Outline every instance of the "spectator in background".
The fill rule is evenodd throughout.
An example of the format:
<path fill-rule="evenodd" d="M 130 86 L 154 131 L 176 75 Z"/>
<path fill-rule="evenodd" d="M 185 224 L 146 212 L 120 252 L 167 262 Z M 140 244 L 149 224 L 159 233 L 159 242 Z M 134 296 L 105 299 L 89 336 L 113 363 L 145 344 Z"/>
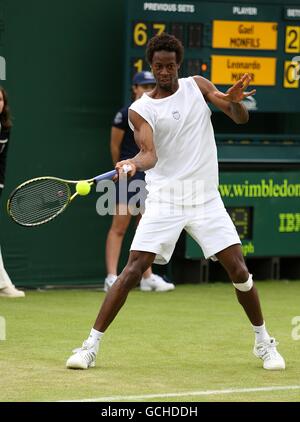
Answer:
<path fill-rule="evenodd" d="M 8 142 L 10 134 L 10 130 L 12 125 L 9 110 L 8 104 L 7 95 L 4 89 L 0 86 L 0 197 L 4 186 L 7 152 Z M 9 276 L 5 270 L 1 253 L 1 247 L 0 250 L 0 297 L 24 297 L 25 293 L 19 290 L 15 287 L 11 281 Z"/>
<path fill-rule="evenodd" d="M 107 276 L 105 279 L 104 290 L 108 291 L 117 278 L 118 271 L 118 264 L 123 240 L 132 216 L 132 212 L 128 203 L 129 199 L 137 192 L 127 192 L 127 202 L 121 203 L 122 199 L 119 198 L 119 180 L 116 183 L 116 213 L 113 217 L 113 221 L 106 240 L 106 262 Z M 119 110 L 115 116 L 112 126 L 110 143 L 112 160 L 115 165 L 118 161 L 132 158 L 140 151 L 134 139 L 133 132 L 129 127 L 128 120 L 128 105 Z M 152 273 L 151 267 L 146 270 L 140 283 L 140 287 L 142 291 L 169 291 L 175 288 L 174 284 L 166 282 L 163 278 Z M 135 73 L 132 83 L 133 101 L 137 100 L 147 91 L 151 91 L 155 85 L 155 80 L 151 72 L 145 71 Z M 145 172 L 138 172 L 129 180 L 145 180 Z M 141 214 L 137 215 L 137 224 L 140 219 Z M 146 199 L 146 189 L 144 196 Z"/>

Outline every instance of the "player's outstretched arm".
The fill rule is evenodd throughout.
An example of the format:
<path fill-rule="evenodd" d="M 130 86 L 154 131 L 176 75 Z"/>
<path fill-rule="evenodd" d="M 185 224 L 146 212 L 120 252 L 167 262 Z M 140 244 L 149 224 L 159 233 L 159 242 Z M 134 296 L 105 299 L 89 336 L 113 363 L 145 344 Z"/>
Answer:
<path fill-rule="evenodd" d="M 151 127 L 147 121 L 143 118 L 136 112 L 132 110 L 129 110 L 129 118 L 134 127 L 134 137 L 136 142 L 140 149 L 140 152 L 134 157 L 130 160 L 134 165 L 138 171 L 144 171 L 150 169 L 154 167 L 157 161 L 155 146 L 153 140 L 153 132 Z"/>
<path fill-rule="evenodd" d="M 224 93 L 218 90 L 213 83 L 203 77 L 199 76 L 194 77 L 195 80 L 206 100 L 206 101 L 210 102 L 230 117 L 235 123 L 240 124 L 246 123 L 249 119 L 248 111 L 244 105 L 240 102 L 247 97 L 255 94 L 256 90 L 254 89 L 249 92 L 245 92 L 246 89 L 251 81 L 251 77 L 246 73 L 241 79 Z"/>

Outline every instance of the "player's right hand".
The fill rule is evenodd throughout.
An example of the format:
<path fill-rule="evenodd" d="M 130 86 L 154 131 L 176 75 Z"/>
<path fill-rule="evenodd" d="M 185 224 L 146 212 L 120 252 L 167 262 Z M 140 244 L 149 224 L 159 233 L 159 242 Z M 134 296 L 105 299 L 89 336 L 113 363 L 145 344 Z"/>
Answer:
<path fill-rule="evenodd" d="M 114 180 L 116 180 L 119 176 L 119 178 L 124 177 L 125 173 L 127 177 L 133 177 L 135 174 L 137 170 L 136 169 L 136 165 L 129 159 L 125 160 L 123 160 L 119 162 L 116 163 L 115 168 L 118 172 L 118 176 L 115 176 Z"/>

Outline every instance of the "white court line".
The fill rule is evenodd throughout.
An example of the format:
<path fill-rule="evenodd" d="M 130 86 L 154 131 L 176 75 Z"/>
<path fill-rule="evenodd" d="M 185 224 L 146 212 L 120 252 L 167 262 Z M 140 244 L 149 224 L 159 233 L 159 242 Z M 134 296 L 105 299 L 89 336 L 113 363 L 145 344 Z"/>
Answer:
<path fill-rule="evenodd" d="M 163 398 L 183 397 L 194 396 L 207 396 L 227 394 L 241 393 L 262 392 L 273 391 L 296 390 L 300 390 L 300 385 L 292 385 L 290 386 L 274 386 L 268 387 L 246 388 L 242 388 L 240 389 L 236 388 L 220 390 L 209 390 L 188 392 L 170 393 L 153 394 L 137 395 L 130 395 L 126 396 L 122 395 L 116 396 L 108 396 L 88 399 L 70 400 L 61 400 L 58 402 L 101 402 L 124 401 L 128 401 L 148 399 Z"/>

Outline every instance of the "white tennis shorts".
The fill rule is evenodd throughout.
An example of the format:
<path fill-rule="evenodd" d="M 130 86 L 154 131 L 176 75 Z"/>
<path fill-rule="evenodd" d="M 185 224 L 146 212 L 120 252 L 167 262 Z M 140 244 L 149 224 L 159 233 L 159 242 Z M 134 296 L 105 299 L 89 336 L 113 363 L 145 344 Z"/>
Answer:
<path fill-rule="evenodd" d="M 197 242 L 202 249 L 205 258 L 210 258 L 216 260 L 215 254 L 232 245 L 241 243 L 235 227 L 231 219 L 224 206 L 222 199 L 219 196 L 206 203 L 192 207 L 180 206 L 176 206 L 165 203 L 156 203 L 146 200 L 146 209 L 138 225 L 130 250 L 151 252 L 156 254 L 155 264 L 164 264 L 168 263 L 171 257 L 178 239 L 183 229 Z"/>

